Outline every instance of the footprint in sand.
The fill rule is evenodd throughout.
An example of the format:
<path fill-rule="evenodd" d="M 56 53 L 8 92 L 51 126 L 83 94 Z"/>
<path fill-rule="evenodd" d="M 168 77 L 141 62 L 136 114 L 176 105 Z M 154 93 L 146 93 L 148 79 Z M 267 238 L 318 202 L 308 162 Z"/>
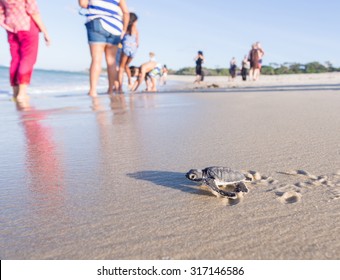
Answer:
<path fill-rule="evenodd" d="M 297 202 L 301 200 L 302 194 L 311 191 L 317 187 L 323 188 L 329 193 L 332 200 L 336 199 L 340 199 L 340 170 L 333 174 L 329 175 L 321 175 L 317 176 L 312 174 L 307 171 L 303 170 L 295 170 L 287 172 L 279 172 L 277 173 L 288 175 L 298 176 L 303 179 L 297 182 L 292 185 L 284 185 L 279 188 L 272 189 L 277 191 L 276 193 L 279 197 L 280 202 L 285 203 L 289 201 Z M 277 190 L 282 190 L 278 192 Z"/>
<path fill-rule="evenodd" d="M 226 206 L 233 206 L 238 204 L 242 202 L 244 197 L 243 194 L 244 193 L 238 193 L 236 199 L 223 199 L 223 204 Z"/>
<path fill-rule="evenodd" d="M 264 186 L 271 187 L 265 191 L 268 192 L 274 192 L 279 202 L 283 204 L 292 204 L 301 202 L 303 195 L 308 192 L 312 191 L 316 188 L 323 188 L 330 196 L 330 200 L 335 200 L 340 199 L 340 169 L 336 173 L 325 175 L 319 175 L 319 176 L 312 174 L 305 170 L 299 169 L 286 172 L 277 172 L 281 174 L 291 176 L 296 176 L 297 180 L 293 183 L 289 182 L 291 179 L 282 184 L 281 182 L 269 176 L 262 175 L 257 171 L 251 170 L 245 171 L 241 171 L 246 177 L 248 182 L 247 185 L 250 190 L 255 187 Z M 237 205 L 243 201 L 243 194 L 241 193 L 236 200 L 226 199 L 223 203 L 229 206 Z"/>
<path fill-rule="evenodd" d="M 309 179 L 316 180 L 317 178 L 317 176 L 313 175 L 307 171 L 303 170 L 291 170 L 293 171 L 283 172 L 277 172 L 279 173 L 287 175 L 301 175 L 307 177 Z"/>
<path fill-rule="evenodd" d="M 265 176 L 261 175 L 259 172 L 252 170 L 248 170 L 250 171 L 242 171 L 243 175 L 244 174 L 248 181 L 250 181 L 252 185 L 261 184 L 269 185 L 270 184 L 277 184 L 278 182 L 279 181 L 272 178 L 273 177 Z"/>
<path fill-rule="evenodd" d="M 297 192 L 292 190 L 293 191 L 289 191 L 281 193 L 277 192 L 276 194 L 280 196 L 278 199 L 282 204 L 291 204 L 296 203 L 301 201 L 301 197 L 302 197 L 301 193 Z"/>
<path fill-rule="evenodd" d="M 340 199 L 340 188 L 338 189 L 337 189 L 330 191 L 331 197 L 332 200 L 336 200 Z"/>
<path fill-rule="evenodd" d="M 340 199 L 340 170 L 339 170 L 331 176 L 331 181 L 329 180 L 331 183 L 331 189 L 330 187 L 329 192 L 331 196 L 331 200 L 336 200 Z"/>

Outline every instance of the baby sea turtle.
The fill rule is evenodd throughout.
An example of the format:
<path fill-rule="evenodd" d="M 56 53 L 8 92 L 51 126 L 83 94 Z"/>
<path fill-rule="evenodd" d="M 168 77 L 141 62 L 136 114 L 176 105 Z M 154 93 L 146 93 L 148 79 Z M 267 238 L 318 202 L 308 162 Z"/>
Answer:
<path fill-rule="evenodd" d="M 207 186 L 211 188 L 213 192 L 225 197 L 231 198 L 232 199 L 236 199 L 237 197 L 236 193 L 243 192 L 247 193 L 248 189 L 244 182 L 246 179 L 245 175 L 238 171 L 235 171 L 230 168 L 226 167 L 212 166 L 214 167 L 208 167 L 202 170 L 196 169 L 192 169 L 186 173 L 186 177 L 191 181 L 200 182 Z M 231 191 L 225 191 L 219 188 L 219 186 L 234 186 L 235 191 L 229 192 Z"/>

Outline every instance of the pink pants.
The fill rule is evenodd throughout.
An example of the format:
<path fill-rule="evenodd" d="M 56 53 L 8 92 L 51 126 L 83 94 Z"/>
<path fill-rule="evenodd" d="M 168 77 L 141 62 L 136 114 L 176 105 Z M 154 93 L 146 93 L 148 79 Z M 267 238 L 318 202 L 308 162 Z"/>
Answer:
<path fill-rule="evenodd" d="M 10 47 L 10 51 L 12 58 L 10 66 L 10 80 L 11 86 L 17 86 L 20 84 L 29 84 L 32 76 L 33 68 L 37 58 L 39 38 L 39 30 L 36 24 L 31 20 L 30 31 L 20 31 L 16 33 L 8 32 L 8 40 Z"/>

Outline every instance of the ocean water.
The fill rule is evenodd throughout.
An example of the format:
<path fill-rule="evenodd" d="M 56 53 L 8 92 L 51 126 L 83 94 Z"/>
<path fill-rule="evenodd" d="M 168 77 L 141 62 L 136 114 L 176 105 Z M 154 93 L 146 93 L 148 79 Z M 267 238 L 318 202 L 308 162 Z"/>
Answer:
<path fill-rule="evenodd" d="M 52 70 L 45 70 L 38 69 L 34 70 L 29 90 L 29 95 L 50 95 L 85 94 L 89 91 L 89 74 L 86 72 L 75 72 Z M 9 82 L 9 68 L 0 66 L 0 98 L 11 96 L 11 88 Z M 106 93 L 108 85 L 106 74 L 101 74 L 97 88 L 99 93 Z M 175 85 L 174 82 L 169 81 L 166 86 L 159 86 L 158 90 L 163 91 L 168 89 Z M 126 88 L 126 84 L 124 84 L 123 89 Z"/>
<path fill-rule="evenodd" d="M 89 86 L 88 77 L 88 73 L 84 72 L 70 72 L 64 71 L 44 70 L 34 70 L 31 82 L 29 89 L 29 94 L 33 95 L 48 94 L 74 93 L 83 93 L 87 91 Z M 11 88 L 9 84 L 9 71 L 7 67 L 0 67 L 0 89 L 1 93 L 6 94 L 11 94 Z M 106 80 L 105 76 L 101 76 L 98 87 L 98 91 L 105 90 L 106 86 Z"/>

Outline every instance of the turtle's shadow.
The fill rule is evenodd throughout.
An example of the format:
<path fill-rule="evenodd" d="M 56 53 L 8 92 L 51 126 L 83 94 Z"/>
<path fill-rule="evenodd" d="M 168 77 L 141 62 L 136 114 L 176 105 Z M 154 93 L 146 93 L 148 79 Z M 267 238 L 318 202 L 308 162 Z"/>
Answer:
<path fill-rule="evenodd" d="M 213 196 L 212 193 L 197 186 L 197 184 L 192 183 L 186 179 L 184 173 L 165 171 L 138 171 L 140 172 L 128 173 L 127 176 L 137 180 L 141 180 L 150 182 L 158 186 L 162 186 L 168 188 L 179 190 L 183 192 L 199 195 L 204 195 Z"/>

